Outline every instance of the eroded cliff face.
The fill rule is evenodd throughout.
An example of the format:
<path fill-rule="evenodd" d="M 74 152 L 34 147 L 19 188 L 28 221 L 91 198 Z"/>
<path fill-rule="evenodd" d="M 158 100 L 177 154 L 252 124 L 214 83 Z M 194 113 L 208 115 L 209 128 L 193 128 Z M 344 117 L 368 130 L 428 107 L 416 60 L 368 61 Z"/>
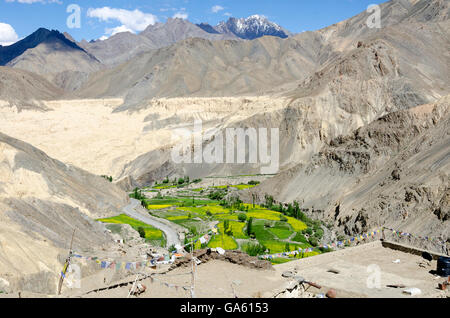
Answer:
<path fill-rule="evenodd" d="M 117 214 L 128 201 L 127 193 L 100 177 L 48 157 L 45 153 L 28 144 L 0 133 L 0 269 L 1 277 L 6 280 L 14 287 L 37 292 L 51 294 L 55 292 L 56 281 L 69 246 L 74 229 L 76 229 L 73 248 L 93 251 L 111 247 L 112 239 L 102 226 L 93 219 Z"/>
<path fill-rule="evenodd" d="M 333 222 L 337 230 L 349 235 L 359 234 L 379 226 L 389 226 L 421 235 L 441 236 L 445 242 L 449 236 L 449 195 L 450 187 L 448 174 L 450 162 L 450 116 L 449 112 L 450 98 L 447 96 L 434 103 L 388 114 L 346 136 L 341 136 L 332 140 L 314 155 L 310 163 L 292 168 L 265 182 L 255 190 L 263 197 L 263 193 L 275 193 L 275 197 L 282 202 L 298 201 L 315 216 Z"/>

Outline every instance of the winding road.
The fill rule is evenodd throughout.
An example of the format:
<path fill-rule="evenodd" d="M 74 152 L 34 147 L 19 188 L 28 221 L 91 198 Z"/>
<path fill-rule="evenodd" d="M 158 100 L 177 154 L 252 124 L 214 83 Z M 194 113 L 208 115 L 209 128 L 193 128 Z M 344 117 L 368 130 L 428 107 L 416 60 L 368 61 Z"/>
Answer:
<path fill-rule="evenodd" d="M 126 206 L 122 209 L 123 213 L 135 219 L 155 227 L 164 232 L 166 236 L 167 246 L 168 247 L 172 245 L 182 245 L 179 239 L 178 233 L 175 229 L 164 223 L 158 220 L 158 218 L 152 216 L 147 213 L 137 211 L 140 209 L 142 209 L 141 202 L 135 199 L 131 198 L 130 204 Z"/>

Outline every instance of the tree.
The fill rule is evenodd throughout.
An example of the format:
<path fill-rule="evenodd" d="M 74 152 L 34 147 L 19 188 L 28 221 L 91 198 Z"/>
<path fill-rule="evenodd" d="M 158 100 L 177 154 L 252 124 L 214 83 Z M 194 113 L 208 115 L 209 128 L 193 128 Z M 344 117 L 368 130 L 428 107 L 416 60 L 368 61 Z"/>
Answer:
<path fill-rule="evenodd" d="M 248 220 L 247 225 L 247 235 L 250 237 L 252 237 L 252 234 L 254 234 L 253 232 L 252 225 L 253 221 L 253 217 L 252 217 Z"/>
<path fill-rule="evenodd" d="M 243 250 L 249 255 L 251 256 L 255 256 L 264 254 L 267 249 L 265 246 L 258 243 L 259 244 L 255 244 L 249 243 L 251 244 L 246 244 L 243 246 Z"/>
<path fill-rule="evenodd" d="M 285 245 L 285 251 L 288 252 L 290 251 L 290 245 L 291 244 L 287 243 Z"/>
<path fill-rule="evenodd" d="M 310 237 L 309 239 L 309 243 L 314 247 L 318 246 L 318 240 L 314 237 Z"/>
<path fill-rule="evenodd" d="M 294 215 L 294 210 L 292 204 L 288 204 L 287 213 L 287 215 L 291 216 Z"/>
<path fill-rule="evenodd" d="M 266 200 L 265 206 L 266 208 L 271 209 L 273 205 L 274 200 L 272 196 L 266 194 L 265 197 L 265 202 Z"/>
<path fill-rule="evenodd" d="M 229 220 L 224 220 L 224 230 L 226 231 L 228 229 L 229 225 Z"/>
<path fill-rule="evenodd" d="M 138 227 L 138 232 L 141 238 L 145 238 L 146 237 L 146 233 L 144 228 L 142 227 Z"/>
<path fill-rule="evenodd" d="M 230 226 L 230 224 L 229 220 L 225 220 L 224 223 L 224 233 L 229 236 L 233 236 L 232 229 Z"/>
<path fill-rule="evenodd" d="M 208 194 L 208 198 L 212 200 L 219 200 L 217 201 L 223 200 L 224 196 L 225 198 L 226 193 L 222 191 L 214 191 L 216 192 L 212 192 Z"/>
<path fill-rule="evenodd" d="M 185 236 L 184 243 L 185 247 L 184 247 L 187 252 L 190 253 L 191 251 L 191 244 L 187 244 L 190 242 L 189 241 Z"/>
<path fill-rule="evenodd" d="M 245 222 L 247 219 L 247 215 L 243 213 L 240 213 L 238 216 L 238 220 L 242 222 Z"/>
<path fill-rule="evenodd" d="M 190 229 L 190 233 L 194 236 L 198 234 L 196 227 L 191 227 Z"/>

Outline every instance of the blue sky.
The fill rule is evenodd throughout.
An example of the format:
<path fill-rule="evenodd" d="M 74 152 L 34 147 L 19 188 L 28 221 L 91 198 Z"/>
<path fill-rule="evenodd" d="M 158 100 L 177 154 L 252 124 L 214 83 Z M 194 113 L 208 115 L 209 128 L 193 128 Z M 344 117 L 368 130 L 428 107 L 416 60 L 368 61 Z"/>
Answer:
<path fill-rule="evenodd" d="M 263 15 L 294 33 L 322 28 L 353 16 L 365 10 L 371 4 L 378 4 L 386 1 L 375 0 L 226 0 L 90 0 L 0 0 L 0 44 L 9 44 L 30 34 L 40 27 L 68 32 L 77 40 L 85 39 L 89 40 L 111 35 L 117 32 L 127 30 L 138 33 L 149 23 L 160 22 L 165 22 L 168 17 L 178 16 L 189 20 L 195 23 L 206 22 L 214 25 L 221 21 L 228 19 L 228 16 L 245 17 L 255 14 Z M 71 13 L 67 13 L 67 7 L 71 4 L 77 4 L 81 10 L 81 28 L 69 28 L 66 22 Z"/>

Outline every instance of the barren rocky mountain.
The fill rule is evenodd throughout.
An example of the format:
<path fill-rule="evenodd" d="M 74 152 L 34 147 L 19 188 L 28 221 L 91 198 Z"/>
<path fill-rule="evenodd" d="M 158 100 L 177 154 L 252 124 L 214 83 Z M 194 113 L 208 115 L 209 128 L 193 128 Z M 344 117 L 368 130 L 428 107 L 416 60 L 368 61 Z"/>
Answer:
<path fill-rule="evenodd" d="M 55 30 L 50 31 L 44 28 L 40 28 L 30 35 L 23 39 L 11 45 L 7 46 L 0 46 L 0 65 L 4 66 L 8 64 L 8 63 L 21 55 L 29 49 L 32 49 L 43 43 L 48 42 L 56 42 L 56 41 L 64 43 L 65 45 L 74 49 L 81 50 L 76 44 L 64 35 L 59 32 Z"/>
<path fill-rule="evenodd" d="M 28 108 L 45 110 L 46 108 L 42 101 L 54 99 L 62 94 L 62 90 L 58 88 L 37 74 L 17 69 L 13 69 L 8 67 L 0 67 L 0 99 L 2 107 L 7 106 L 13 107 L 14 106 L 19 110 Z"/>
<path fill-rule="evenodd" d="M 210 34 L 189 21 L 178 18 L 173 19 L 169 18 L 166 23 L 157 23 L 154 25 L 149 25 L 145 30 L 138 34 L 133 34 L 129 32 L 124 32 L 116 34 L 105 40 L 100 40 L 88 42 L 84 40 L 78 44 L 94 56 L 98 58 L 104 65 L 111 66 L 121 64 L 142 53 L 168 46 L 183 40 L 190 38 L 201 38 L 208 39 L 212 41 L 230 39 L 235 39 L 236 37 L 232 35 L 228 35 Z"/>
<path fill-rule="evenodd" d="M 277 56 L 295 47 L 295 43 L 318 43 L 311 53 L 299 46 L 295 53 L 299 59 L 310 60 L 311 69 L 327 56 L 326 61 L 290 91 L 288 85 L 278 91 L 277 97 L 272 96 L 273 106 L 263 109 L 257 107 L 253 112 L 225 113 L 227 117 L 213 115 L 215 122 L 208 119 L 208 126 L 223 130 L 228 127 L 280 127 L 280 162 L 283 169 L 301 162 L 308 162 L 323 144 L 341 135 L 345 135 L 391 112 L 418 106 L 435 100 L 450 93 L 447 79 L 450 72 L 449 39 L 449 21 L 439 21 L 426 24 L 409 22 L 368 33 L 343 52 L 326 53 L 323 37 L 308 32 L 286 40 L 265 38 L 249 42 L 235 43 L 239 47 L 250 42 L 254 48 L 258 43 L 284 43 L 273 55 Z M 243 173 L 247 170 L 254 172 L 259 170 L 258 166 L 213 165 L 196 169 L 189 165 L 173 165 L 170 157 L 171 145 L 165 145 L 159 149 L 155 149 L 128 164 L 121 177 L 128 177 L 145 182 L 150 182 L 166 173 L 192 173 L 202 177 L 211 173 Z M 152 130 L 190 126 L 195 118 L 206 118 L 201 112 L 191 111 L 187 117 L 175 113 L 163 120 L 160 116 L 152 117 Z M 130 103 L 128 109 L 135 109 L 140 96 L 156 76 L 161 77 L 159 72 L 154 74 L 133 88 L 125 101 Z M 206 50 L 199 46 L 209 42 L 192 40 L 195 53 L 184 56 L 182 60 L 194 59 Z M 279 71 L 270 77 L 272 84 L 286 80 L 280 70 L 280 64 L 276 64 Z M 164 86 L 164 94 L 178 95 L 174 90 L 178 86 L 173 85 L 162 86 L 156 85 L 156 90 Z M 214 95 L 216 91 L 210 92 L 202 86 L 194 93 Z M 194 71 L 186 71 L 186 66 L 180 62 L 184 67 L 176 79 L 191 73 L 194 78 Z M 141 104 L 140 109 L 151 110 L 155 102 Z M 290 78 L 305 76 L 300 71 Z M 186 108 L 190 107 L 191 99 L 185 99 Z M 250 101 L 243 109 L 251 109 L 253 105 Z M 221 107 L 217 100 L 217 108 L 211 111 L 216 113 Z M 191 94 L 184 86 L 182 94 Z M 415 30 L 413 38 L 409 36 L 411 30 Z M 248 76 L 256 76 L 256 69 Z M 117 80 L 124 77 L 124 73 L 119 74 Z M 211 80 L 211 76 L 205 74 L 205 79 Z M 261 72 L 267 71 L 269 62 Z M 218 93 L 223 94 L 224 90 L 219 88 Z M 180 54 L 185 52 L 184 48 L 179 50 Z M 110 89 L 111 94 L 119 90 Z M 208 58 L 197 59 L 204 62 Z M 222 80 L 225 75 L 216 77 Z M 192 85 L 193 81 L 184 80 Z M 211 45 L 219 46 L 220 42 Z M 104 82 L 96 79 L 96 83 Z M 186 65 L 196 65 L 192 62 Z M 250 87 L 247 92 L 253 92 Z"/>
<path fill-rule="evenodd" d="M 46 274 L 59 272 L 61 259 L 67 252 L 73 229 L 77 231 L 74 242 L 74 249 L 87 249 L 93 251 L 111 243 L 111 237 L 92 219 L 115 214 L 127 203 L 127 195 L 112 184 L 99 176 L 95 176 L 80 169 L 66 165 L 49 157 L 44 153 L 28 144 L 0 133 L 0 242 L 0 269 L 3 278 L 12 283 L 18 283 L 17 278 L 27 276 L 30 281 L 41 282 L 35 288 L 53 289 L 55 285 L 47 285 L 48 282 L 55 282 L 55 277 L 48 278 Z"/>
<path fill-rule="evenodd" d="M 435 103 L 420 106 L 405 110 L 390 113 L 357 130 L 351 134 L 333 139 L 313 156 L 311 161 L 287 170 L 263 184 L 256 190 L 262 199 L 266 193 L 275 193 L 275 197 L 284 202 L 298 200 L 319 218 L 329 220 L 347 234 L 361 233 L 370 228 L 387 224 L 418 234 L 439 236 L 444 240 L 448 239 L 450 204 L 449 196 L 450 134 L 449 128 L 450 112 L 450 96 L 446 96 Z"/>
<path fill-rule="evenodd" d="M 125 106 L 138 107 L 153 98 L 162 97 L 195 96 L 212 96 L 265 95 L 275 90 L 277 86 L 303 79 L 314 69 L 317 57 L 315 52 L 319 51 L 322 44 L 319 38 L 315 34 L 307 33 L 296 39 L 289 38 L 285 40 L 274 37 L 265 37 L 252 41 L 219 41 L 213 42 L 198 38 L 185 40 L 171 46 L 146 53 L 130 61 L 115 68 L 102 71 L 94 74 L 82 89 L 77 92 L 77 96 L 94 98 L 105 97 L 125 97 Z"/>
<path fill-rule="evenodd" d="M 82 89 L 76 93 L 78 97 L 125 97 L 125 106 L 138 106 L 153 98 L 189 96 L 267 95 L 275 93 L 288 93 L 298 84 L 299 88 L 293 96 L 310 96 L 323 89 L 326 81 L 339 81 L 350 72 L 356 73 L 342 80 L 352 84 L 359 77 L 370 82 L 375 74 L 370 74 L 366 63 L 376 64 L 380 58 L 390 69 L 384 70 L 395 72 L 389 74 L 379 71 L 380 84 L 372 83 L 363 90 L 371 91 L 374 87 L 374 94 L 384 94 L 387 98 L 398 99 L 395 95 L 411 91 L 418 96 L 415 106 L 443 95 L 447 92 L 446 77 L 448 71 L 449 23 L 447 2 L 437 1 L 419 1 L 407 11 L 399 1 L 389 2 L 383 5 L 386 26 L 381 29 L 371 29 L 364 25 L 369 15 L 364 13 L 337 25 L 314 32 L 307 32 L 285 39 L 266 37 L 251 41 L 211 41 L 204 39 L 189 39 L 161 49 L 145 53 L 123 65 L 94 74 Z M 421 76 L 411 76 L 417 67 Z M 328 88 L 335 90 L 339 88 L 345 89 L 346 84 L 340 83 L 341 87 Z M 356 100 L 367 97 L 345 96 Z M 395 25 L 396 18 L 403 22 Z M 382 83 L 388 77 L 390 82 Z M 388 93 L 387 88 L 395 91 Z M 414 38 L 410 33 L 414 29 Z M 358 93 L 352 90 L 351 95 Z"/>
<path fill-rule="evenodd" d="M 44 29 L 40 29 L 34 33 L 44 33 L 51 32 L 46 37 L 35 46 L 29 48 L 21 54 L 9 61 L 6 65 L 10 67 L 29 71 L 42 76 L 60 88 L 71 91 L 78 89 L 87 78 L 90 73 L 97 71 L 102 68 L 101 63 L 93 56 L 88 53 L 73 42 L 67 39 L 67 37 L 56 31 L 49 31 Z M 35 34 L 28 36 L 34 38 Z M 21 41 L 29 41 L 27 38 Z"/>

